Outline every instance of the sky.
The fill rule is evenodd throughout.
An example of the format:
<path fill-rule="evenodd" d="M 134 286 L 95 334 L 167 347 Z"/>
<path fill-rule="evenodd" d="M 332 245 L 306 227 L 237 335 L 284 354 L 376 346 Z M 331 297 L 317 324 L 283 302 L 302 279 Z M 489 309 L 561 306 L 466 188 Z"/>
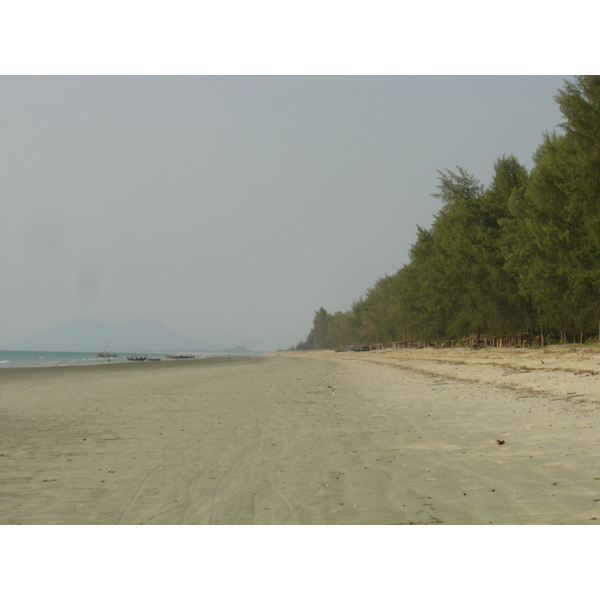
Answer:
<path fill-rule="evenodd" d="M 0 78 L 0 192 L 2 197 L 0 235 L 0 344 L 13 341 L 80 317 L 92 317 L 114 324 L 140 318 L 156 319 L 175 332 L 197 338 L 236 334 L 272 348 L 292 346 L 307 336 L 316 310 L 323 306 L 330 313 L 346 310 L 380 278 L 394 273 L 406 263 L 417 225 L 428 227 L 441 204 L 435 197 L 438 170 L 462 168 L 489 185 L 496 159 L 513 153 L 528 169 L 544 132 L 556 129 L 562 118 L 554 97 L 565 76 L 4 76 Z"/>

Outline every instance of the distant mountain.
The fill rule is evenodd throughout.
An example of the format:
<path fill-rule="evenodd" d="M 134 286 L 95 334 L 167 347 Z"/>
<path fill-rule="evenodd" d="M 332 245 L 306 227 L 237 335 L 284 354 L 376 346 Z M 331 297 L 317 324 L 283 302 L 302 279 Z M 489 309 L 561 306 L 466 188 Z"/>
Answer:
<path fill-rule="evenodd" d="M 106 346 L 109 351 L 120 352 L 141 352 L 184 351 L 238 353 L 271 351 L 280 348 L 290 347 L 293 337 L 285 333 L 252 338 L 233 335 L 226 335 L 196 339 L 171 332 L 157 320 L 139 319 L 120 325 L 109 324 L 93 318 L 80 318 L 73 321 L 57 326 L 35 335 L 8 343 L 0 343 L 0 350 L 11 350 L 97 352 L 102 351 Z"/>
<path fill-rule="evenodd" d="M 200 347 L 207 348 L 218 349 L 223 352 L 230 352 L 230 349 L 237 347 L 245 347 L 253 351 L 262 352 L 266 352 L 273 351 L 277 349 L 286 349 L 298 342 L 296 341 L 297 335 L 282 332 L 278 334 L 267 334 L 256 337 L 246 337 L 231 335 L 225 335 L 217 337 L 203 337 L 198 340 Z"/>
<path fill-rule="evenodd" d="M 248 348 L 245 346 L 235 346 L 235 347 L 227 349 L 223 349 L 222 351 L 223 353 L 232 354 L 257 354 L 261 352 L 259 351 L 253 351 Z"/>
<path fill-rule="evenodd" d="M 108 324 L 92 318 L 81 318 L 76 320 L 63 324 L 27 338 L 3 345 L 3 349 L 14 350 L 97 352 L 107 347 L 109 351 L 123 352 L 195 351 L 210 351 L 214 349 L 203 347 L 198 340 L 171 332 L 156 320 L 140 319 L 121 325 Z"/>

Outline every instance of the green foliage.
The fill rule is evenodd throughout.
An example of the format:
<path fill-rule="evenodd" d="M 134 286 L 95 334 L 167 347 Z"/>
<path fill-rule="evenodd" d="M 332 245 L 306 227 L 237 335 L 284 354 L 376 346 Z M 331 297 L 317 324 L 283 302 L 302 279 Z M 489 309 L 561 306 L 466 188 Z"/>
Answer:
<path fill-rule="evenodd" d="M 410 260 L 393 275 L 382 278 L 346 312 L 329 315 L 323 307 L 316 312 L 313 327 L 306 341 L 298 345 L 307 348 L 328 348 L 356 343 L 395 341 L 412 338 L 424 341 L 453 335 L 459 338 L 473 333 L 502 334 L 534 333 L 538 341 L 583 340 L 598 333 L 600 314 L 600 76 L 583 76 L 565 84 L 555 98 L 566 121 L 561 124 L 563 134 L 545 134 L 534 158 L 535 165 L 530 174 L 513 155 L 496 160 L 493 180 L 487 189 L 463 169 L 439 171 L 438 197 L 443 203 L 430 229 L 418 227 L 416 240 L 410 251 Z"/>

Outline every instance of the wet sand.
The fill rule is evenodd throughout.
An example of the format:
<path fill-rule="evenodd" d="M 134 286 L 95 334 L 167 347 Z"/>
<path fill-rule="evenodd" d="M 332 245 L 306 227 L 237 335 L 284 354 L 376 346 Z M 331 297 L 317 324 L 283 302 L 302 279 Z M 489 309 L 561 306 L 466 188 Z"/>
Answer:
<path fill-rule="evenodd" d="M 595 524 L 600 518 L 600 378 L 600 353 L 573 349 L 559 353 L 528 350 L 423 350 L 358 353 L 288 353 L 250 359 L 152 363 L 0 370 L 0 524 Z"/>

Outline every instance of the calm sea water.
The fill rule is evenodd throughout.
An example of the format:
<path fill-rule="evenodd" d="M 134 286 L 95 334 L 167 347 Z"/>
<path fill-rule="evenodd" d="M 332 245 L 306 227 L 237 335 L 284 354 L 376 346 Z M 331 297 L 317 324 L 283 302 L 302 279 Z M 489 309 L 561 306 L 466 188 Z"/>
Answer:
<path fill-rule="evenodd" d="M 94 353 L 68 352 L 49 352 L 27 351 L 6 351 L 0 350 L 0 368 L 5 367 L 60 366 L 85 365 L 107 363 L 109 359 L 97 357 Z M 111 364 L 115 362 L 127 362 L 127 356 L 137 353 L 119 353 L 117 357 L 110 359 Z M 159 358 L 163 360 L 170 360 L 165 357 L 165 354 L 155 353 L 143 353 L 149 358 Z M 211 355 L 196 353 L 196 357 L 200 358 Z"/>

